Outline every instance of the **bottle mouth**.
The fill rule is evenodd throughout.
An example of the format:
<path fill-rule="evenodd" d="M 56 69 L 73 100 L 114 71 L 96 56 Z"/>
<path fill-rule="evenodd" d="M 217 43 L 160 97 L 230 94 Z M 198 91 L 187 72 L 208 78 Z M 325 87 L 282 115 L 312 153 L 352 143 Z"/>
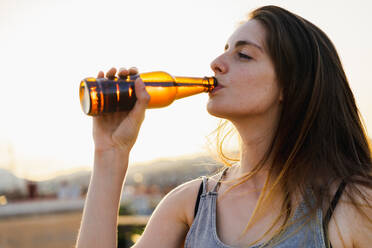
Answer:
<path fill-rule="evenodd" d="M 80 102 L 81 106 L 82 109 L 85 114 L 89 114 L 91 108 L 91 104 L 90 99 L 89 90 L 85 82 L 83 80 L 80 85 L 79 94 L 80 98 Z"/>
<path fill-rule="evenodd" d="M 218 82 L 217 78 L 213 77 L 211 77 L 215 80 L 214 81 L 213 87 L 217 87 L 218 86 Z"/>

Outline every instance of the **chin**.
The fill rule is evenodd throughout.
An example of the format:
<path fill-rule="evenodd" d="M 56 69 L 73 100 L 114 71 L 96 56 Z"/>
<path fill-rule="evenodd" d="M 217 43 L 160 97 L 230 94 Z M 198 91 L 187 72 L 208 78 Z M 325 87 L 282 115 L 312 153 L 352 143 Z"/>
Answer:
<path fill-rule="evenodd" d="M 218 106 L 214 103 L 211 101 L 209 101 L 207 105 L 207 109 L 208 113 L 215 117 L 227 119 L 229 115 L 229 111 L 223 106 Z"/>

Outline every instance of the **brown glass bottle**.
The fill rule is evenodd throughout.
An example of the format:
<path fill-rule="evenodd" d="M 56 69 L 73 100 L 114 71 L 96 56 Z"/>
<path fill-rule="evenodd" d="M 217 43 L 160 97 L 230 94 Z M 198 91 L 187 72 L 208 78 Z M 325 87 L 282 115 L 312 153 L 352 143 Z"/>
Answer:
<path fill-rule="evenodd" d="M 146 89 L 151 98 L 147 108 L 158 108 L 170 105 L 174 100 L 197 94 L 204 92 L 211 92 L 217 83 L 215 77 L 206 77 L 202 78 L 194 77 L 174 77 L 167 73 L 160 71 L 144 73 L 132 76 L 128 76 L 126 79 L 114 78 L 116 79 L 98 78 L 87 78 L 81 81 L 79 91 L 80 101 L 82 109 L 85 114 L 94 116 L 106 113 L 125 111 L 132 109 L 136 101 L 134 89 L 134 82 L 137 77 L 141 77 L 145 84 Z"/>

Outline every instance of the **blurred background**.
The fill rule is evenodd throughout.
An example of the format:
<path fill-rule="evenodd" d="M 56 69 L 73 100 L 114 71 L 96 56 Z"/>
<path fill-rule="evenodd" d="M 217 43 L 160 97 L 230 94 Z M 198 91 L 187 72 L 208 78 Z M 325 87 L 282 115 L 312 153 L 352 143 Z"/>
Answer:
<path fill-rule="evenodd" d="M 273 4 L 286 8 L 308 19 L 327 33 L 337 48 L 368 132 L 372 131 L 372 85 L 370 73 L 372 66 L 371 2 L 367 0 L 346 1 L 246 0 L 134 0 L 107 0 L 103 1 L 91 0 L 0 0 L 0 52 L 1 90 L 0 105 L 2 109 L 0 125 L 0 248 L 17 247 L 72 247 L 75 242 L 93 161 L 93 144 L 91 136 L 91 118 L 84 115 L 80 108 L 78 89 L 80 80 L 89 76 L 96 76 L 99 70 L 107 71 L 112 67 L 138 67 L 141 72 L 162 70 L 177 76 L 213 76 L 209 63 L 223 51 L 226 41 L 239 23 L 252 10 L 262 5 Z M 214 158 L 211 133 L 217 126 L 218 120 L 206 112 L 207 94 L 202 94 L 177 101 L 167 108 L 149 110 L 131 157 L 119 222 L 119 247 L 128 247 L 138 238 L 149 215 L 164 194 L 181 183 L 204 174 L 213 173 L 220 165 Z"/>

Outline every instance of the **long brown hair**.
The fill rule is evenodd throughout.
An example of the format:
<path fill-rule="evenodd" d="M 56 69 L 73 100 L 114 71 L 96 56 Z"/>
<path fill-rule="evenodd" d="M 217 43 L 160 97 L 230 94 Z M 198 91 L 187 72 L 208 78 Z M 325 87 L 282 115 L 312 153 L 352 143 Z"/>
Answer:
<path fill-rule="evenodd" d="M 372 167 L 371 154 L 366 133 L 352 92 L 335 47 L 325 33 L 313 24 L 303 18 L 277 6 L 265 6 L 252 11 L 249 17 L 261 23 L 266 31 L 266 49 L 273 62 L 278 82 L 283 91 L 282 112 L 274 138 L 264 157 L 252 172 L 241 177 L 238 185 L 247 180 L 258 171 L 269 157 L 273 158 L 270 169 L 270 176 L 274 183 L 271 189 L 263 188 L 268 192 L 260 194 L 268 196 L 277 186 L 285 193 L 281 211 L 287 215 L 285 225 L 291 212 L 291 195 L 299 193 L 310 209 L 310 214 L 315 214 L 316 210 L 325 206 L 329 206 L 332 196 L 330 185 L 334 183 L 346 182 L 347 186 L 345 193 L 351 204 L 367 217 L 362 210 L 360 200 L 369 207 L 363 187 L 372 189 L 372 180 L 371 171 Z M 219 143 L 220 153 L 225 162 L 227 161 Z M 259 199 L 256 209 L 265 200 Z M 309 190 L 313 193 L 308 194 Z"/>

